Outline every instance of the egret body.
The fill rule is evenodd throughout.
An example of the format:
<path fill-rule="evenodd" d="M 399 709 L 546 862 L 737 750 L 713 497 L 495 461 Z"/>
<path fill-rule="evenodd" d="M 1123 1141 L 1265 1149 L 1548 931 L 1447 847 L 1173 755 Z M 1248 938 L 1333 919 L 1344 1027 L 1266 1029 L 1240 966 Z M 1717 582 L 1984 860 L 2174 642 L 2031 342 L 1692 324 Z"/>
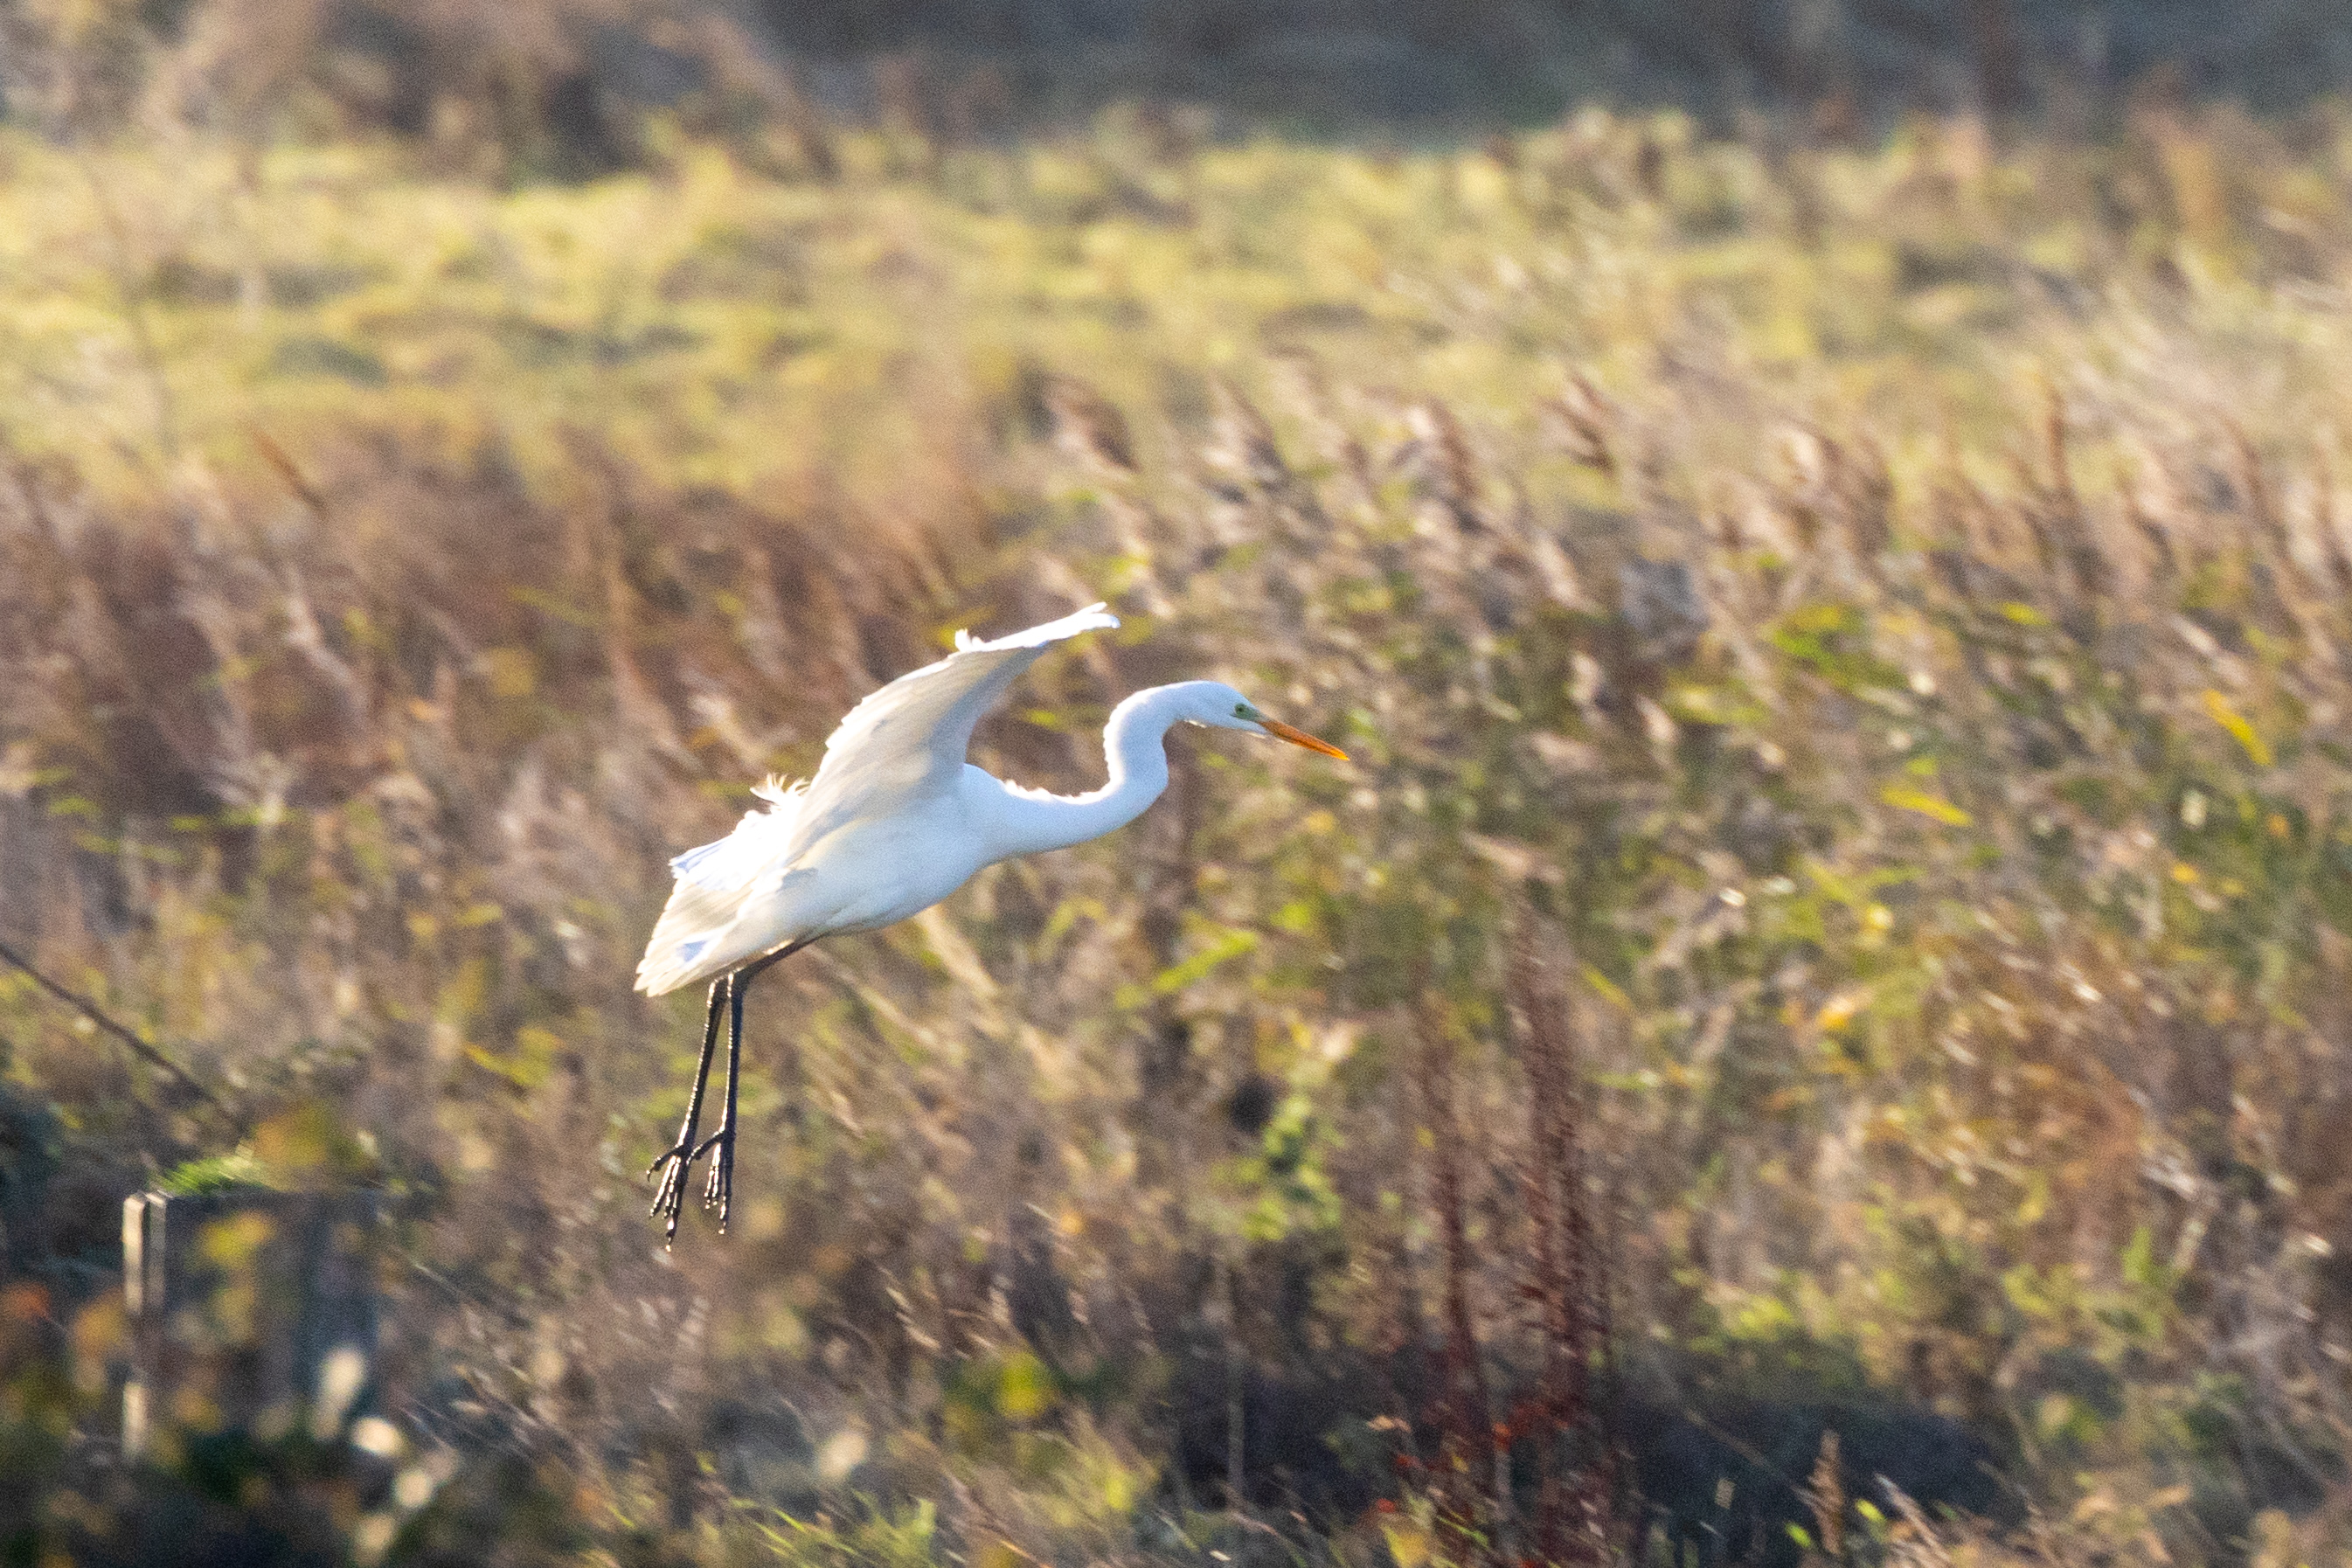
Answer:
<path fill-rule="evenodd" d="M 747 814 L 730 835 L 674 858 L 675 887 L 637 969 L 636 988 L 651 996 L 707 982 L 709 996 L 700 1061 L 678 1140 L 647 1172 L 662 1176 L 653 1208 L 674 1237 L 690 1165 L 715 1150 L 704 1197 L 725 1226 L 730 1198 L 744 993 L 769 965 L 822 938 L 890 925 L 947 898 L 982 868 L 1006 858 L 1084 843 L 1133 821 L 1168 787 L 1165 732 L 1182 722 L 1274 737 L 1342 759 L 1339 749 L 1262 714 L 1236 689 L 1216 681 L 1190 681 L 1138 691 L 1117 705 L 1104 731 L 1108 782 L 1090 793 L 1063 797 L 1002 782 L 964 760 L 976 722 L 1053 643 L 1119 623 L 1100 605 L 989 642 L 959 632 L 953 654 L 887 684 L 857 705 L 831 737 L 814 777 L 786 788 L 772 780 L 756 791 L 768 804 Z M 718 1131 L 698 1143 L 696 1135 L 723 1011 L 730 1021 L 726 1099 Z"/>

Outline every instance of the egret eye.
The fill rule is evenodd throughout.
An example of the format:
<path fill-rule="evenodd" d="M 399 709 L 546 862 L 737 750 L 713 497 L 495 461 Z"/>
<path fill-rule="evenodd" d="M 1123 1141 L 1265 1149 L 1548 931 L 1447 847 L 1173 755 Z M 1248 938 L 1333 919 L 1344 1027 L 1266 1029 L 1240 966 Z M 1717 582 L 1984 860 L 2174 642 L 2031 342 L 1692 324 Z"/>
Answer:
<path fill-rule="evenodd" d="M 1246 703 L 1236 704 L 1234 710 L 1234 716 L 1238 718 L 1246 719 L 1250 716 L 1250 709 Z"/>

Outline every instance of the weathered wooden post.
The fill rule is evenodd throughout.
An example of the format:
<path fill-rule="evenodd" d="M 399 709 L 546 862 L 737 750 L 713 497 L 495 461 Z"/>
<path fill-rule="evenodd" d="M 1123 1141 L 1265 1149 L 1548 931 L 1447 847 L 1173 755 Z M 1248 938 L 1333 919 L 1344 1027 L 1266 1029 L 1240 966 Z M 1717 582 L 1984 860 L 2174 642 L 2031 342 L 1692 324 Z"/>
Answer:
<path fill-rule="evenodd" d="M 123 1443 L 126 1455 L 168 1458 L 188 1438 L 239 1430 L 265 1439 L 284 1436 L 304 1422 L 320 1441 L 335 1437 L 371 1393 L 376 1342 L 375 1244 L 379 1214 L 373 1194 L 236 1189 L 186 1195 L 151 1191 L 125 1200 L 124 1283 L 132 1331 L 132 1370 L 123 1395 Z"/>

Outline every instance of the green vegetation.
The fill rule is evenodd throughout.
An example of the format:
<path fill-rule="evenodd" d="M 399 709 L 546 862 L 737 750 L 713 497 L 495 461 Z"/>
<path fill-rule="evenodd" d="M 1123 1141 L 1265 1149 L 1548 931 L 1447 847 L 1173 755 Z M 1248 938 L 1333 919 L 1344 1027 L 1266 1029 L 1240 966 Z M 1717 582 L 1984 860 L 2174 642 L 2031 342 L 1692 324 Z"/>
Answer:
<path fill-rule="evenodd" d="M 655 122 L 642 167 L 587 184 L 494 186 L 392 142 L 0 144 L 0 935 L 165 1048 L 223 1101 L 194 1102 L 13 976 L 0 978 L 0 1055 L 27 1138 L 0 1145 L 0 1472 L 10 1552 L 108 1562 L 149 1502 L 69 1438 L 107 1432 L 122 1322 L 105 1271 L 121 1194 L 218 1149 L 381 1184 L 394 1219 L 384 1405 L 438 1466 L 393 1520 L 315 1454 L 201 1495 L 229 1510 L 299 1481 L 361 1558 L 530 1563 L 1495 1562 L 1536 1545 L 1535 1424 L 1511 1509 L 1485 1479 L 1485 1435 L 1604 1331 L 1622 1386 L 1750 1405 L 1932 1410 L 1973 1430 L 2015 1479 L 2021 1522 L 1936 1521 L 1831 1466 L 1809 1548 L 1859 1562 L 2336 1563 L 2352 1550 L 2352 513 L 2341 371 L 2352 344 L 2352 120 L 2323 108 L 2285 124 L 2149 100 L 2109 140 L 1997 138 L 1974 120 L 1915 121 L 1866 147 L 1596 112 L 1478 148 L 1391 153 L 1190 136 L 1139 113 L 992 150 L 841 127 L 790 157 Z M 1128 626 L 1044 662 L 979 750 L 1025 783 L 1087 786 L 1109 703 L 1153 679 L 1215 675 L 1357 755 L 1349 770 L 1196 737 L 1169 801 L 1113 841 L 991 871 L 939 911 L 786 965 L 753 1012 L 736 1233 L 659 1251 L 638 1177 L 682 1108 L 700 1004 L 627 989 L 673 851 L 724 831 L 763 772 L 806 773 L 842 710 L 961 626 L 1019 626 L 1104 596 Z"/>
<path fill-rule="evenodd" d="M 185 1162 L 155 1183 L 155 1190 L 175 1196 L 194 1196 L 254 1188 L 270 1188 L 278 1184 L 268 1168 L 247 1150 L 226 1154 L 204 1156 Z"/>

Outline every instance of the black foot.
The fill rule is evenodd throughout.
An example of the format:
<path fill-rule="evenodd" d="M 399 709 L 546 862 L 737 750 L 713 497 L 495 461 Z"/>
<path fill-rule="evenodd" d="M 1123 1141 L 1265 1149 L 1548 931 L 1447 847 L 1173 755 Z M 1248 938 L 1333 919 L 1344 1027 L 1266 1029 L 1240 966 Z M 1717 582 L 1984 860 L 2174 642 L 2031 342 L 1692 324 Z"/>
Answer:
<path fill-rule="evenodd" d="M 661 1181 L 648 1215 L 663 1220 L 666 1250 L 674 1241 L 683 1206 L 686 1183 L 691 1164 L 709 1147 L 709 1140 L 698 1146 L 682 1142 L 656 1159 L 646 1172 L 648 1180 L 660 1172 Z"/>
<path fill-rule="evenodd" d="M 732 1173 L 735 1135 L 731 1122 L 724 1125 L 693 1151 L 688 1158 L 688 1163 L 706 1152 L 712 1152 L 713 1157 L 705 1189 L 703 1205 L 706 1210 L 716 1209 L 719 1231 L 723 1235 L 726 1231 L 731 1207 Z"/>

